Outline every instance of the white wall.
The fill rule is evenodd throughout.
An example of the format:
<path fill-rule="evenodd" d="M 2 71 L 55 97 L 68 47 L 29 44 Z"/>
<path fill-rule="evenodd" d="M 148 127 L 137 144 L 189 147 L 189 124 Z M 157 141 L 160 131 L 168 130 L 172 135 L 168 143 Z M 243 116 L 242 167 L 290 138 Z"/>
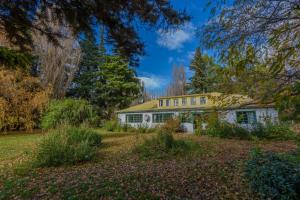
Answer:
<path fill-rule="evenodd" d="M 233 124 L 236 123 L 237 123 L 237 119 L 236 112 L 241 111 L 255 111 L 256 115 L 256 121 L 259 123 L 265 124 L 267 119 L 268 119 L 273 123 L 279 122 L 278 121 L 278 112 L 276 109 L 272 108 L 255 108 L 251 109 L 236 109 L 232 110 L 222 111 L 219 113 L 219 120 L 228 122 Z M 246 128 L 252 128 L 248 126 L 250 125 L 240 125 L 243 126 Z"/>
<path fill-rule="evenodd" d="M 142 113 L 143 115 L 143 119 L 142 123 L 127 123 L 131 125 L 130 126 L 134 127 L 138 128 L 137 127 L 141 126 L 151 128 L 153 128 L 157 126 L 162 125 L 161 123 L 153 123 L 152 121 L 153 119 L 152 114 L 156 114 L 155 113 L 145 112 L 147 113 Z M 119 122 L 122 124 L 126 124 L 126 115 L 129 114 L 142 114 L 140 113 L 129 113 L 123 114 L 125 113 L 119 113 L 118 116 Z M 175 116 L 177 116 L 180 114 L 177 112 L 163 112 L 166 113 L 174 113 Z M 147 115 L 151 118 L 150 119 L 148 122 L 146 121 Z"/>
<path fill-rule="evenodd" d="M 255 111 L 256 113 L 256 118 L 257 122 L 264 123 L 265 123 L 266 116 L 267 118 L 268 116 L 273 123 L 278 121 L 278 111 L 273 108 L 254 108 L 252 109 L 236 109 L 224 111 L 220 111 L 219 114 L 219 120 L 228 122 L 233 124 L 237 122 L 236 112 L 239 111 Z M 153 128 L 162 124 L 158 123 L 153 123 L 152 120 L 152 114 L 155 114 L 150 112 L 145 112 L 147 113 L 142 113 L 143 115 L 143 122 L 141 123 L 129 123 L 131 126 L 136 127 L 142 126 L 145 127 Z M 119 113 L 118 116 L 119 120 L 121 124 L 126 124 L 126 114 L 140 114 L 138 113 Z M 192 124 L 190 123 L 183 123 L 184 129 L 188 132 L 193 132 L 194 128 Z M 163 112 L 166 113 L 174 113 L 176 117 L 177 116 L 179 115 L 179 112 Z M 251 128 L 251 125 L 240 125 L 246 128 Z M 150 118 L 149 122 L 146 121 L 146 116 L 147 114 Z"/>

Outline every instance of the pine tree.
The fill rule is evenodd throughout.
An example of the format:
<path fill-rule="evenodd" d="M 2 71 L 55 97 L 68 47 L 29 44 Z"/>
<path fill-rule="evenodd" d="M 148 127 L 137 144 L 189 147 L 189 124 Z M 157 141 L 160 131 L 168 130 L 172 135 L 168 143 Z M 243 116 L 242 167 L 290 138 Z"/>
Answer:
<path fill-rule="evenodd" d="M 194 57 L 191 62 L 190 66 L 190 70 L 194 72 L 194 75 L 190 78 L 190 82 L 188 85 L 188 89 L 190 93 L 200 93 L 211 92 L 215 92 L 220 90 L 220 84 L 222 81 L 222 76 L 220 76 L 219 72 L 221 68 L 214 60 L 213 58 L 207 55 L 202 55 L 202 54 L 199 48 L 196 48 Z"/>
<path fill-rule="evenodd" d="M 80 64 L 79 69 L 74 79 L 72 86 L 69 91 L 68 95 L 76 97 L 84 98 L 85 99 L 90 100 L 93 94 L 94 94 L 95 82 L 95 78 L 96 78 L 94 74 L 98 70 L 99 60 L 101 60 L 101 56 L 98 45 L 97 44 L 95 38 L 91 35 L 87 35 L 84 39 L 80 41 L 80 45 L 82 53 L 82 56 Z"/>
<path fill-rule="evenodd" d="M 207 63 L 201 53 L 200 48 L 196 48 L 195 54 L 193 59 L 190 65 L 190 70 L 194 71 L 194 74 L 191 80 L 190 88 L 192 93 L 198 93 L 207 92 L 207 81 L 208 75 L 207 70 L 208 72 L 207 66 L 208 68 Z"/>
<path fill-rule="evenodd" d="M 106 61 L 99 66 L 99 70 L 94 75 L 98 78 L 95 82 L 95 92 L 91 100 L 92 103 L 98 107 L 101 112 L 101 115 L 107 118 L 110 118 L 115 110 L 124 108 L 131 104 L 140 94 L 141 90 L 141 86 L 138 78 L 137 78 L 133 69 L 129 67 L 128 62 L 124 61 L 120 56 L 114 56 L 106 56 Z"/>
<path fill-rule="evenodd" d="M 103 28 L 100 32 L 100 42 L 98 45 L 92 36 L 88 36 L 83 40 L 80 43 L 83 55 L 80 65 L 80 69 L 73 83 L 73 86 L 70 90 L 69 95 L 87 100 L 97 107 L 100 115 L 106 118 L 110 117 L 116 109 L 120 109 L 130 105 L 132 101 L 138 97 L 141 91 L 140 83 L 135 74 L 135 72 L 124 59 L 119 56 L 113 55 L 107 55 L 104 42 Z"/>
<path fill-rule="evenodd" d="M 99 48 L 99 52 L 100 56 L 105 57 L 106 53 L 105 43 L 104 32 L 105 31 L 104 26 L 100 26 L 100 37 Z"/>

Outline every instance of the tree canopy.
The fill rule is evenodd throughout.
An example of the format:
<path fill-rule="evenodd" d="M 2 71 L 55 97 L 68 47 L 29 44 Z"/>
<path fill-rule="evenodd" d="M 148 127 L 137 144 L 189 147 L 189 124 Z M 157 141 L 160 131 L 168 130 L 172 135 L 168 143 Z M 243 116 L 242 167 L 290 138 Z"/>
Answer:
<path fill-rule="evenodd" d="M 103 45 L 103 39 L 99 46 L 91 35 L 87 35 L 87 37 L 80 41 L 82 56 L 78 71 L 71 87 L 69 91 L 69 95 L 74 97 L 86 99 L 94 105 L 96 105 L 101 116 L 108 118 L 112 115 L 114 110 L 123 108 L 129 105 L 140 95 L 141 89 L 140 83 L 135 74 L 135 71 L 129 66 L 127 61 L 118 55 L 107 55 L 105 47 Z"/>
<path fill-rule="evenodd" d="M 216 79 L 217 74 L 217 70 L 219 67 L 215 62 L 213 58 L 205 54 L 205 55 L 202 54 L 200 48 L 196 48 L 194 57 L 193 58 L 190 65 L 190 70 L 194 72 L 194 74 L 190 79 L 190 83 L 188 87 L 191 93 L 198 93 L 209 92 L 217 90 L 216 86 L 218 82 L 217 77 Z"/>
<path fill-rule="evenodd" d="M 6 38 L 14 45 L 22 49 L 31 49 L 33 42 L 31 32 L 36 31 L 47 36 L 50 41 L 56 43 L 61 34 L 52 29 L 49 25 L 50 18 L 54 18 L 62 24 L 67 24 L 71 29 L 75 36 L 83 32 L 88 33 L 92 33 L 95 25 L 100 24 L 104 26 L 107 32 L 107 38 L 114 46 L 123 57 L 128 58 L 135 65 L 138 61 L 138 56 L 144 54 L 144 44 L 140 39 L 137 32 L 138 24 L 152 27 L 160 25 L 166 28 L 170 26 L 177 26 L 182 24 L 190 18 L 183 12 L 175 10 L 168 0 L 138 0 L 116 1 L 107 0 L 95 1 L 83 1 L 77 0 L 73 1 L 49 0 L 2 0 L 0 7 L 0 31 L 5 33 Z M 50 8 L 51 16 L 46 13 Z"/>
<path fill-rule="evenodd" d="M 285 101 L 286 105 L 295 102 L 300 93 L 297 86 L 300 81 L 300 70 L 299 66 L 300 60 L 300 31 L 299 27 L 300 23 L 300 2 L 296 0 L 237 0 L 229 1 L 218 0 L 213 2 L 211 0 L 212 17 L 209 21 L 203 28 L 201 32 L 201 42 L 204 48 L 214 49 L 223 63 L 229 66 L 228 78 L 229 82 L 234 82 L 236 87 L 239 83 L 244 87 L 248 87 L 247 92 L 256 99 L 271 101 L 281 105 Z M 300 112 L 298 105 L 294 105 L 295 113 Z"/>
<path fill-rule="evenodd" d="M 116 109 L 121 109 L 126 107 L 132 103 L 132 101 L 136 99 L 140 95 L 141 87 L 139 79 L 137 78 L 133 69 L 129 67 L 127 62 L 122 59 L 121 57 L 113 55 L 114 56 L 106 56 L 104 63 L 99 66 L 99 70 L 94 73 L 95 78 L 95 93 L 92 98 L 92 103 L 98 106 L 103 113 L 104 116 L 109 118 L 113 113 Z"/>

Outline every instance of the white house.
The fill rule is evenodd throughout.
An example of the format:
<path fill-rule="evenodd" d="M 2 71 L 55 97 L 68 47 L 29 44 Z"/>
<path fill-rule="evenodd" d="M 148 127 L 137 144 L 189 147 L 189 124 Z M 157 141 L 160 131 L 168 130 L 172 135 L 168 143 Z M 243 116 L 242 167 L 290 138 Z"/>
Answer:
<path fill-rule="evenodd" d="M 219 93 L 207 93 L 203 94 L 198 94 L 166 97 L 162 97 L 156 100 L 152 100 L 117 112 L 120 123 L 124 124 L 128 124 L 134 127 L 142 126 L 145 127 L 154 127 L 163 123 L 167 120 L 173 117 L 180 117 L 184 131 L 193 133 L 196 128 L 205 128 L 206 126 L 205 120 L 201 120 L 202 124 L 197 126 L 197 119 L 201 117 L 205 119 L 205 114 L 214 112 L 217 113 L 219 120 L 237 124 L 246 128 L 251 128 L 256 123 L 277 122 L 278 120 L 278 113 L 273 104 L 258 104 L 253 102 L 253 100 L 246 96 L 240 95 L 226 95 Z"/>

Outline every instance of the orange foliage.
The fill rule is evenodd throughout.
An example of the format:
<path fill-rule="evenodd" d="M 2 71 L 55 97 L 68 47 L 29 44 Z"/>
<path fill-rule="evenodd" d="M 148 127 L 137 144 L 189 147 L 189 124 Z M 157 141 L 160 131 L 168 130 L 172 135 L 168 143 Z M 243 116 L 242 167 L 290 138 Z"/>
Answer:
<path fill-rule="evenodd" d="M 45 88 L 41 87 L 39 79 L 25 74 L 19 70 L 7 70 L 0 67 L 0 130 L 18 130 L 22 129 L 29 130 L 34 128 L 38 125 L 41 114 L 45 106 L 48 101 L 51 90 L 49 87 Z"/>

